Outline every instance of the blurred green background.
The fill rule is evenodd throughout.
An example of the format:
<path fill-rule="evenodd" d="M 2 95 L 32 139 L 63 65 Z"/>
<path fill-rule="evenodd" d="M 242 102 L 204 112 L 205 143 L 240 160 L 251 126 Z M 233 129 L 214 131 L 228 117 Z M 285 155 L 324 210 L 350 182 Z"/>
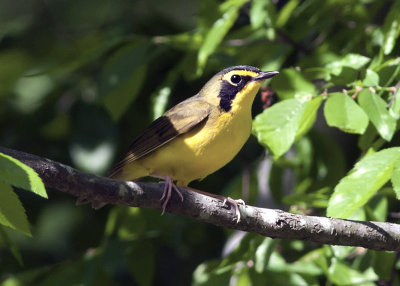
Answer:
<path fill-rule="evenodd" d="M 49 1 L 22 1 L 0 0 L 0 145 L 45 157 L 90 173 L 104 175 L 125 151 L 135 136 L 166 109 L 196 93 L 213 74 L 226 67 L 241 64 L 252 65 L 265 70 L 288 70 L 269 82 L 280 100 L 306 94 L 339 91 L 365 78 L 365 62 L 342 62 L 338 71 L 331 62 L 339 63 L 348 54 L 364 55 L 376 67 L 390 61 L 379 73 L 381 86 L 394 86 L 398 76 L 400 1 L 362 0 L 347 1 L 343 0 L 269 0 L 187 1 L 183 0 Z M 48 201 L 21 190 L 17 190 L 32 227 L 32 239 L 4 227 L 6 234 L 0 242 L 0 282 L 6 285 L 267 285 L 329 285 L 374 285 L 379 281 L 399 286 L 397 256 L 392 253 L 368 251 L 355 248 L 321 246 L 299 241 L 274 240 L 251 234 L 246 235 L 168 214 L 160 217 L 160 211 L 111 206 L 95 211 L 88 205 L 75 207 L 75 198 L 50 189 Z M 275 162 L 253 136 L 231 163 L 203 181 L 191 184 L 196 188 L 237 198 L 244 197 L 250 204 L 324 216 L 332 189 L 365 151 L 355 135 L 328 128 L 320 113 L 315 127 L 283 157 Z M 360 219 L 386 220 L 387 214 L 397 209 L 388 190 L 384 191 L 372 199 Z M 24 264 L 17 261 L 4 237 L 9 237 L 19 250 Z M 254 105 L 254 116 L 263 111 L 263 101 L 257 96 Z M 396 136 L 391 145 L 399 145 Z"/>

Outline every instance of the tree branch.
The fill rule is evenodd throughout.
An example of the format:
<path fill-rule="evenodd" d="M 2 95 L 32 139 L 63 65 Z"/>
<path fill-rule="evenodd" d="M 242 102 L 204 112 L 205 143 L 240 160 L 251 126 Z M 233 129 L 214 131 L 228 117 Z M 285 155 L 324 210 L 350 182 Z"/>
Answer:
<path fill-rule="evenodd" d="M 273 238 L 298 239 L 319 243 L 335 245 L 358 246 L 376 250 L 400 251 L 400 225 L 391 223 L 344 220 L 324 217 L 297 215 L 278 210 L 266 209 L 249 206 L 240 206 L 242 217 L 240 222 L 236 224 L 236 219 L 234 209 L 223 205 L 222 201 L 217 198 L 211 197 L 182 188 L 180 188 L 184 199 L 182 203 L 178 196 L 173 195 L 166 209 L 167 212 L 187 217 L 219 226 L 249 232 L 253 232 Z M 123 182 L 84 173 L 65 165 L 37 156 L 18 151 L 0 147 L 0 151 L 21 161 L 35 170 L 42 179 L 46 186 L 78 197 L 78 202 L 90 202 L 96 208 L 105 204 L 112 204 L 146 208 L 161 209 L 160 199 L 163 189 L 163 185 L 157 183 Z"/>

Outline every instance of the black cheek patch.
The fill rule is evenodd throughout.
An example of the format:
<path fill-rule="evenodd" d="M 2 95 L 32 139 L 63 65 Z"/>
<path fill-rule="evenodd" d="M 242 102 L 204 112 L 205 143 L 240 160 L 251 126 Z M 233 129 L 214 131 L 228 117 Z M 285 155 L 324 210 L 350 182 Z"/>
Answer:
<path fill-rule="evenodd" d="M 239 91 L 243 89 L 243 88 L 251 78 L 250 76 L 242 76 L 242 80 L 239 85 L 236 86 L 227 81 L 223 81 L 221 87 L 220 93 L 219 93 L 218 97 L 220 97 L 220 105 L 219 103 L 220 108 L 226 112 L 230 111 L 232 107 L 232 102 Z"/>

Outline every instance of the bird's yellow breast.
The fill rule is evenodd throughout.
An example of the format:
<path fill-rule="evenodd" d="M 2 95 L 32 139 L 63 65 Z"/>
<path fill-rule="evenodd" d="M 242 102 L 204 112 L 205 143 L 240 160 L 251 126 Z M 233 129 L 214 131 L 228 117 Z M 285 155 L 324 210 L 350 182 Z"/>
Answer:
<path fill-rule="evenodd" d="M 228 112 L 221 111 L 217 106 L 212 110 L 206 122 L 187 133 L 180 135 L 165 145 L 148 155 L 133 162 L 124 168 L 124 172 L 131 175 L 135 173 L 134 177 L 140 177 L 150 175 L 157 175 L 169 176 L 178 181 L 178 185 L 186 185 L 196 179 L 201 179 L 221 168 L 229 162 L 240 150 L 247 140 L 250 135 L 251 129 L 251 107 L 254 97 L 258 90 L 260 83 L 255 82 L 248 86 L 247 90 L 244 90 L 237 95 L 232 105 L 232 109 Z"/>

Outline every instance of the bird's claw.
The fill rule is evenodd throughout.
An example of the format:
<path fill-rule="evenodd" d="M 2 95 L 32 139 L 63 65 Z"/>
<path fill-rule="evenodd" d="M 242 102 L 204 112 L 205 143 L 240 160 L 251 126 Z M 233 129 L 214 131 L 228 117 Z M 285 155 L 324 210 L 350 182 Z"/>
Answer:
<path fill-rule="evenodd" d="M 230 203 L 235 209 L 235 213 L 237 217 L 237 219 L 236 223 L 239 223 L 241 218 L 240 210 L 238 206 L 240 204 L 244 206 L 245 206 L 245 202 L 241 199 L 235 200 L 229 197 L 226 197 L 223 202 L 223 206 L 227 205 L 227 203 Z"/>

